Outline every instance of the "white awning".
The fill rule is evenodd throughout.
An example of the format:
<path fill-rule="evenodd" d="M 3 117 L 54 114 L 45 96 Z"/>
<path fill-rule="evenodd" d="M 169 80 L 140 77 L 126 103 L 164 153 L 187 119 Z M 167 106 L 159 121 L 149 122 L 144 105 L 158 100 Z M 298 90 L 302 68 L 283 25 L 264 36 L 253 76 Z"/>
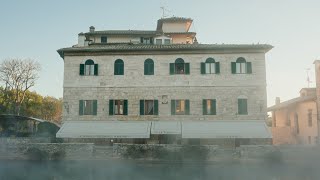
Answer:
<path fill-rule="evenodd" d="M 190 121 L 182 122 L 182 138 L 272 138 L 271 134 L 266 124 L 263 120 L 256 120 L 258 121 L 250 120 L 245 121 L 241 120 L 232 120 L 228 121 L 224 120 L 222 121 Z"/>
<path fill-rule="evenodd" d="M 56 135 L 57 138 L 150 138 L 150 133 L 151 121 L 66 121 L 62 126 Z"/>
<path fill-rule="evenodd" d="M 153 121 L 152 123 L 151 130 L 151 134 L 181 134 L 181 122 L 179 121 Z"/>

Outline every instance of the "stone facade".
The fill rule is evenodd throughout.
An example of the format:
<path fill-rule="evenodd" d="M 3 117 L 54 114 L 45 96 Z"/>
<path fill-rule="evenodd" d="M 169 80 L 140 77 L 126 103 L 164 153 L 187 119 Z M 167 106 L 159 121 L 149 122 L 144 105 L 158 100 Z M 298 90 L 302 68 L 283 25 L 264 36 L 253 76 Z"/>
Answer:
<path fill-rule="evenodd" d="M 257 53 L 255 54 L 194 54 L 184 55 L 180 54 L 172 55 L 159 54 L 123 56 L 99 56 L 95 55 L 82 57 L 76 56 L 65 57 L 64 93 L 64 101 L 69 107 L 68 112 L 64 109 L 63 116 L 63 120 L 157 120 L 164 119 L 169 120 L 173 119 L 196 120 L 221 120 L 225 119 L 232 120 L 265 120 L 266 116 L 266 86 L 264 53 Z M 139 99 L 159 99 L 159 116 L 139 116 Z M 128 116 L 109 116 L 109 99 L 128 99 Z M 170 110 L 170 99 L 190 99 L 190 115 L 186 115 L 172 116 Z M 98 100 L 98 109 L 97 116 L 78 116 L 79 100 L 92 99 Z M 231 74 L 231 62 L 235 62 L 238 57 L 245 57 L 247 61 L 252 62 L 252 74 Z M 186 62 L 190 63 L 190 75 L 169 75 L 169 64 L 174 62 L 178 58 L 183 58 Z M 88 59 L 92 59 L 95 63 L 99 64 L 99 76 L 79 76 L 79 65 Z M 220 63 L 220 74 L 200 74 L 200 63 L 205 61 L 210 56 Z M 217 115 L 213 116 L 204 116 L 202 113 L 202 99 L 217 99 Z M 248 115 L 237 115 L 237 100 L 239 96 L 244 96 L 248 98 Z M 155 64 L 155 75 L 147 76 L 143 75 L 144 61 L 149 58 L 153 59 Z M 113 75 L 114 61 L 121 58 L 124 62 L 124 75 Z M 168 103 L 163 99 L 167 97 Z"/>

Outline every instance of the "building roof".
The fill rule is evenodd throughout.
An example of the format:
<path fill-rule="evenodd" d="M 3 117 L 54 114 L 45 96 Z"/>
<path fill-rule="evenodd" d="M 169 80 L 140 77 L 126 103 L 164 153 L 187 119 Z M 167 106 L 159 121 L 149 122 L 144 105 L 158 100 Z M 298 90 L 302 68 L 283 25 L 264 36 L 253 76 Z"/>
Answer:
<path fill-rule="evenodd" d="M 197 33 L 195 32 L 167 32 L 163 33 L 162 31 L 144 30 L 105 30 L 101 31 L 96 31 L 92 32 L 80 33 L 78 34 L 93 35 L 138 35 L 146 35 L 153 36 L 165 34 L 189 34 L 194 35 Z"/>
<path fill-rule="evenodd" d="M 104 31 L 100 31 L 88 32 L 84 34 L 89 35 L 100 34 L 103 35 L 153 35 L 161 33 L 159 31 L 149 30 L 102 30 Z"/>
<path fill-rule="evenodd" d="M 277 104 L 268 108 L 267 109 L 268 113 L 270 111 L 281 109 L 284 108 L 300 103 L 307 101 L 317 100 L 316 99 L 316 95 L 312 95 L 308 96 L 303 96 L 299 97 L 286 101 L 283 102 L 279 104 Z"/>
<path fill-rule="evenodd" d="M 132 44 L 125 44 L 101 45 L 102 44 L 97 45 L 93 45 L 81 47 L 76 46 L 67 48 L 63 48 L 58 50 L 57 51 L 63 59 L 65 53 L 74 53 L 85 52 L 83 53 L 92 52 L 128 52 L 149 51 L 197 51 L 201 50 L 218 51 L 226 52 L 227 50 L 241 52 L 248 52 L 246 51 L 255 52 L 262 52 L 266 53 L 274 47 L 267 44 L 170 44 L 166 45 L 146 44 Z"/>

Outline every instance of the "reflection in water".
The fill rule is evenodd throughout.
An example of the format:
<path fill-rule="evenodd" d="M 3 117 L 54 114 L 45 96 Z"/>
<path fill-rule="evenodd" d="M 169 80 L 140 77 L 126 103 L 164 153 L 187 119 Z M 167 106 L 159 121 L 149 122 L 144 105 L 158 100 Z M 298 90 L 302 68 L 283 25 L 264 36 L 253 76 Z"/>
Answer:
<path fill-rule="evenodd" d="M 281 164 L 259 163 L 248 162 L 245 164 L 237 162 L 224 163 L 212 162 L 208 163 L 192 162 L 181 163 L 175 162 L 161 162 L 139 161 L 108 161 L 104 160 L 102 161 L 15 161 L 0 161 L 0 179 L 3 180 L 101 180 L 131 180 L 135 179 L 140 180 L 163 179 L 169 180 L 184 179 L 201 180 L 205 179 L 212 180 L 258 180 L 297 180 L 320 179 L 319 166 L 314 166 L 311 164 L 303 164 L 299 165 L 295 164 L 287 165 Z"/>

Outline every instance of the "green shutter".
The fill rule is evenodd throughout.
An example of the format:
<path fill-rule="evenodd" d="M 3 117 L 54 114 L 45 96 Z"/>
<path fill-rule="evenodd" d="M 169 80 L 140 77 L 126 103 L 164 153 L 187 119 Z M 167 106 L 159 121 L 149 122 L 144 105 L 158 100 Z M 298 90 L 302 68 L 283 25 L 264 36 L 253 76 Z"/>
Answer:
<path fill-rule="evenodd" d="M 185 63 L 185 74 L 190 74 L 190 63 Z"/>
<path fill-rule="evenodd" d="M 140 37 L 140 43 L 143 43 L 143 37 Z"/>
<path fill-rule="evenodd" d="M 148 64 L 146 63 L 144 63 L 144 75 L 149 75 L 148 72 Z"/>
<path fill-rule="evenodd" d="M 114 75 L 118 75 L 118 67 L 117 63 L 114 63 Z"/>
<path fill-rule="evenodd" d="M 97 77 L 98 73 L 98 64 L 94 64 L 94 75 L 96 75 Z"/>
<path fill-rule="evenodd" d="M 175 115 L 175 100 L 171 100 L 171 115 Z"/>
<path fill-rule="evenodd" d="M 120 64 L 119 67 L 119 75 L 124 75 L 124 64 Z"/>
<path fill-rule="evenodd" d="M 247 62 L 246 67 L 247 65 L 247 74 L 252 74 L 252 66 L 251 62 Z"/>
<path fill-rule="evenodd" d="M 203 99 L 202 105 L 203 107 L 203 115 L 207 115 L 207 102 L 206 101 L 208 100 Z"/>
<path fill-rule="evenodd" d="M 144 100 L 140 100 L 140 115 L 144 115 Z"/>
<path fill-rule="evenodd" d="M 185 100 L 185 114 L 188 115 L 190 114 L 190 101 L 189 100 Z"/>
<path fill-rule="evenodd" d="M 83 100 L 79 100 L 79 115 L 83 115 Z"/>
<path fill-rule="evenodd" d="M 124 100 L 124 104 L 123 108 L 125 108 L 123 110 L 123 114 L 126 115 L 128 115 L 128 100 Z"/>
<path fill-rule="evenodd" d="M 175 66 L 175 63 L 170 63 L 170 69 L 169 67 L 170 72 L 170 76 L 171 75 L 175 74 L 174 70 Z"/>
<path fill-rule="evenodd" d="M 78 74 L 83 75 L 84 75 L 84 64 L 80 64 L 80 73 Z"/>
<path fill-rule="evenodd" d="M 109 115 L 114 115 L 114 109 L 113 108 L 114 104 L 114 100 L 109 100 Z"/>
<path fill-rule="evenodd" d="M 211 112 L 212 114 L 210 115 L 216 115 L 216 99 L 212 99 L 214 100 L 211 100 Z"/>
<path fill-rule="evenodd" d="M 215 73 L 218 74 L 220 73 L 220 63 L 219 62 L 215 62 Z"/>
<path fill-rule="evenodd" d="M 149 74 L 152 75 L 154 75 L 154 63 L 153 63 L 149 65 L 149 70 L 150 70 Z"/>
<path fill-rule="evenodd" d="M 205 74 L 205 63 L 202 62 L 200 67 L 201 73 L 201 74 Z"/>
<path fill-rule="evenodd" d="M 97 115 L 97 100 L 94 100 L 93 103 L 93 114 L 91 115 Z"/>
<path fill-rule="evenodd" d="M 236 74 L 236 62 L 231 62 L 231 66 L 232 74 Z"/>
<path fill-rule="evenodd" d="M 238 114 L 243 115 L 244 115 L 248 114 L 247 109 L 247 99 L 238 99 Z"/>
<path fill-rule="evenodd" d="M 154 100 L 154 115 L 158 115 L 159 114 L 158 111 L 159 113 L 158 106 L 158 100 Z"/>

